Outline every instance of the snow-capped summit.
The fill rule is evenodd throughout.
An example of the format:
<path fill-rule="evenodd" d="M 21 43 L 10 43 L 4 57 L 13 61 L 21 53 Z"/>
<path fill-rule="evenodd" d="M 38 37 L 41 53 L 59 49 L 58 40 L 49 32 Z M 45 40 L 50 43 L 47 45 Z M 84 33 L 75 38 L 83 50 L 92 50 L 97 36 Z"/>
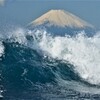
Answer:
<path fill-rule="evenodd" d="M 74 15 L 66 11 L 62 10 L 50 10 L 50 11 L 46 13 L 40 17 L 30 23 L 29 26 L 31 25 L 31 27 L 34 26 L 44 25 L 45 23 L 45 26 L 49 26 L 48 27 L 53 25 L 54 26 L 65 27 L 69 27 L 74 28 L 72 27 L 77 28 L 82 28 L 89 27 L 93 27 L 93 26 L 85 21 Z"/>

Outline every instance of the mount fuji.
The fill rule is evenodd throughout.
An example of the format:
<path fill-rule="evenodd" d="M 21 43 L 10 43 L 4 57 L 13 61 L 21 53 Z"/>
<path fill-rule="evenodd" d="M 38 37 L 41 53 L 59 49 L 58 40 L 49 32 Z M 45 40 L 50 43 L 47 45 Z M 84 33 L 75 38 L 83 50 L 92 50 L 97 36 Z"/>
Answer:
<path fill-rule="evenodd" d="M 36 28 L 38 29 L 45 28 L 46 30 L 54 35 L 58 35 L 62 36 L 66 34 L 70 35 L 74 35 L 78 33 L 77 32 L 84 30 L 87 34 L 87 35 L 91 36 L 92 34 L 93 36 L 94 26 L 85 21 L 78 17 L 73 14 L 63 10 L 50 10 L 50 11 L 41 16 L 35 20 L 28 24 L 28 28 L 31 29 L 36 29 Z"/>

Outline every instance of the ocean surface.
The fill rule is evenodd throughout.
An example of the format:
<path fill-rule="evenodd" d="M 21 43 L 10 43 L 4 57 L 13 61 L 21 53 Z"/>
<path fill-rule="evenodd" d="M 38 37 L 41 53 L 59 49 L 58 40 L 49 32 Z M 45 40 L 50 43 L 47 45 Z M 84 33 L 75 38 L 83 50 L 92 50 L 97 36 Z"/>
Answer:
<path fill-rule="evenodd" d="M 84 31 L 79 32 L 74 36 L 67 35 L 67 34 L 63 36 L 53 36 L 49 33 L 44 30 L 39 30 L 37 29 L 32 31 L 27 29 L 21 28 L 15 28 L 4 32 L 0 32 L 0 86 L 4 92 L 1 94 L 4 96 L 4 100 L 100 100 L 100 46 L 100 32 L 95 33 L 95 35 L 91 37 L 88 37 Z"/>

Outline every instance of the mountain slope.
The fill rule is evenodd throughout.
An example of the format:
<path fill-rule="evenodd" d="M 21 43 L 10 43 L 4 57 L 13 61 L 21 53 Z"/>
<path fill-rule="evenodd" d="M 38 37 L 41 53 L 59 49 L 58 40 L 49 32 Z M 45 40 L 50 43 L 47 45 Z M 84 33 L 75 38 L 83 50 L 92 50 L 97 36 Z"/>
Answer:
<path fill-rule="evenodd" d="M 46 13 L 40 17 L 30 23 L 29 23 L 28 27 L 31 29 L 45 27 L 45 29 L 52 33 L 54 33 L 58 35 L 58 34 L 62 35 L 60 34 L 65 34 L 65 33 L 73 35 L 73 33 L 74 35 L 76 31 L 81 31 L 79 30 L 85 29 L 89 31 L 93 28 L 93 26 L 85 21 L 74 15 L 66 11 L 62 10 L 50 10 L 50 11 Z"/>
<path fill-rule="evenodd" d="M 35 24 L 35 26 L 38 25 L 39 25 L 49 22 L 47 25 L 49 26 L 53 25 L 63 27 L 69 26 L 70 27 L 76 27 L 80 28 L 85 27 L 91 27 L 93 26 L 88 23 L 84 21 L 78 17 L 66 11 L 62 10 L 50 10 L 50 11 L 38 18 L 34 21 L 33 21 L 29 24 L 34 26 Z"/>

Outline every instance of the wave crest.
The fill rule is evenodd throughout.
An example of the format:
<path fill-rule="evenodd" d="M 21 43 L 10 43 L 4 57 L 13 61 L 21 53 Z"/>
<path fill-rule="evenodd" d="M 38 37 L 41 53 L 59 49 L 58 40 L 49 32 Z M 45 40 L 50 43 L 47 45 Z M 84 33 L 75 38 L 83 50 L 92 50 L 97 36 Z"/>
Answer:
<path fill-rule="evenodd" d="M 10 36 L 10 41 L 17 42 L 21 44 L 29 47 L 36 50 L 41 53 L 45 56 L 49 56 L 53 58 L 69 62 L 70 64 L 74 65 L 74 71 L 79 74 L 79 76 L 83 78 L 86 81 L 92 84 L 100 84 L 100 49 L 100 34 L 99 32 L 95 35 L 92 37 L 88 37 L 86 36 L 84 31 L 83 31 L 79 33 L 75 36 L 68 36 L 70 35 L 62 36 L 56 36 L 54 37 L 48 33 L 44 30 L 32 30 L 34 31 L 28 30 L 29 31 L 22 29 L 18 29 L 17 31 L 13 31 L 13 35 L 7 35 Z M 2 53 L 4 49 L 2 49 L 1 48 L 1 53 Z M 3 48 L 1 45 L 0 49 L 1 47 Z"/>
<path fill-rule="evenodd" d="M 67 61 L 71 64 L 73 64 L 75 66 L 74 69 L 81 77 L 87 81 L 92 84 L 100 84 L 100 58 L 99 60 L 100 56 L 100 39 L 99 34 L 98 34 L 93 37 L 87 37 L 84 32 L 82 32 L 73 37 L 68 36 L 62 37 L 59 36 L 55 37 L 49 36 L 46 34 L 44 34 L 42 39 L 40 43 L 39 44 L 40 48 L 54 58 L 55 58 Z"/>

